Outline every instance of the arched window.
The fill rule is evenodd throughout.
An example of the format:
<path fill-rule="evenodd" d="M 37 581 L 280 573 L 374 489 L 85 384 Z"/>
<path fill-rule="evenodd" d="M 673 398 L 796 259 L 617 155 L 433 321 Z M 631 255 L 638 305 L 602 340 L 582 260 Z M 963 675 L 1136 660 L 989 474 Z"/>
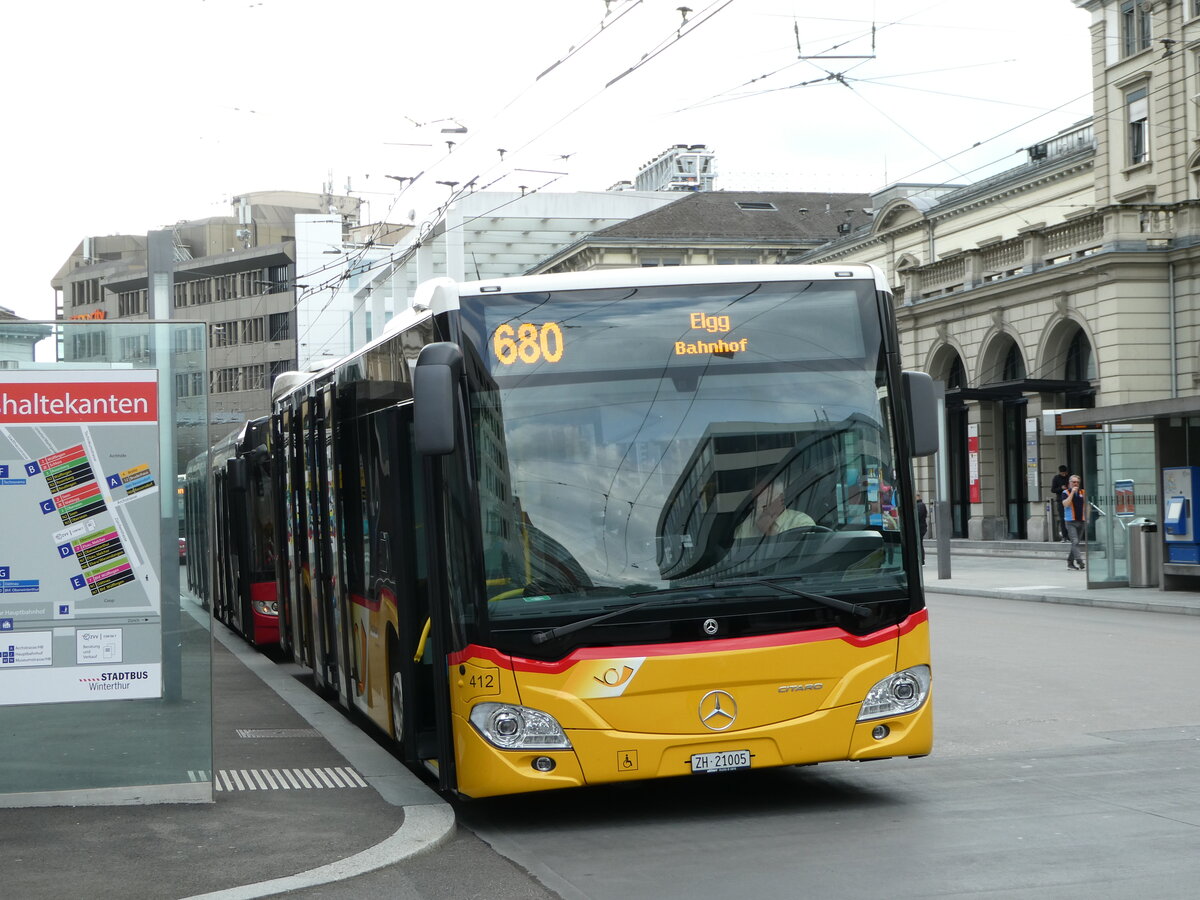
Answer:
<path fill-rule="evenodd" d="M 1010 346 L 1003 360 L 1000 381 L 1005 382 L 1019 381 L 1025 379 L 1026 373 L 1024 362 L 1017 346 L 1014 341 Z"/>
<path fill-rule="evenodd" d="M 1096 378 L 1095 362 L 1090 343 L 1082 331 L 1077 329 L 1067 348 L 1063 376 L 1066 381 L 1090 381 Z"/>
<path fill-rule="evenodd" d="M 946 385 L 947 389 L 962 388 L 966 386 L 966 381 L 965 370 L 961 359 L 956 355 L 948 373 L 946 381 Z"/>

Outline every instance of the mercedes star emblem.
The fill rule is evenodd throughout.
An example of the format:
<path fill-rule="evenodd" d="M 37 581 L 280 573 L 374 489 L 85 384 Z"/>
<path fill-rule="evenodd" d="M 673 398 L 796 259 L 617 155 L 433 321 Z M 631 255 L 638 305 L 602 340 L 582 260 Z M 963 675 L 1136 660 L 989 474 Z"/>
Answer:
<path fill-rule="evenodd" d="M 722 690 L 715 690 L 709 692 L 702 697 L 699 707 L 699 718 L 703 725 L 712 731 L 721 731 L 729 728 L 737 717 L 737 703 L 731 694 Z"/>

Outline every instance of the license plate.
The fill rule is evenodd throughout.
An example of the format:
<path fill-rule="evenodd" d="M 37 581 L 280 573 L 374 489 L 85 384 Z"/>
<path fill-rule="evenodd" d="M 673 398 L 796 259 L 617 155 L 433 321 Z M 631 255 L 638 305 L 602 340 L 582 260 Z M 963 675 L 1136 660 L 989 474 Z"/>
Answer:
<path fill-rule="evenodd" d="M 709 773 L 751 768 L 751 754 L 749 750 L 732 750 L 712 753 L 695 754 L 691 756 L 691 769 L 693 773 Z"/>

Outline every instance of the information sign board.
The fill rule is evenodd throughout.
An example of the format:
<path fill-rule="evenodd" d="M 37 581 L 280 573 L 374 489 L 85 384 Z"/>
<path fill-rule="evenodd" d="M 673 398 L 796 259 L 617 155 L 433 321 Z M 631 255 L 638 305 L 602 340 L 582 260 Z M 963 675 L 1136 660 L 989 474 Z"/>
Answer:
<path fill-rule="evenodd" d="M 147 369 L 9 371 L 0 376 L 0 585 L 0 705 L 146 698 L 162 696 L 162 664 L 160 573 L 159 433 L 156 371 Z"/>

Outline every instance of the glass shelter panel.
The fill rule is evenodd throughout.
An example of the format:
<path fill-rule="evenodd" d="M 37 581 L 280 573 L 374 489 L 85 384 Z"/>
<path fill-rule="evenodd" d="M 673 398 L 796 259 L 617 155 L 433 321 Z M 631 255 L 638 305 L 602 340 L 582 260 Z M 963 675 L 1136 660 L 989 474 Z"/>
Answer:
<path fill-rule="evenodd" d="M 0 767 L 0 806 L 210 801 L 212 745 L 212 654 L 208 614 L 181 593 L 180 519 L 183 462 L 205 450 L 208 420 L 207 396 L 183 389 L 205 373 L 204 325 L 197 323 L 75 321 L 8 324 L 5 335 L 21 332 L 27 358 L 8 359 L 0 370 L 0 493 L 5 513 L 0 522 L 0 727 L 5 737 L 4 765 Z"/>
<path fill-rule="evenodd" d="M 1129 528 L 1136 520 L 1156 520 L 1158 513 L 1158 477 L 1156 468 L 1153 426 L 1113 425 L 1108 432 L 1083 435 L 1084 485 L 1090 503 L 1087 534 L 1087 578 L 1089 588 L 1126 586 L 1129 582 Z"/>

